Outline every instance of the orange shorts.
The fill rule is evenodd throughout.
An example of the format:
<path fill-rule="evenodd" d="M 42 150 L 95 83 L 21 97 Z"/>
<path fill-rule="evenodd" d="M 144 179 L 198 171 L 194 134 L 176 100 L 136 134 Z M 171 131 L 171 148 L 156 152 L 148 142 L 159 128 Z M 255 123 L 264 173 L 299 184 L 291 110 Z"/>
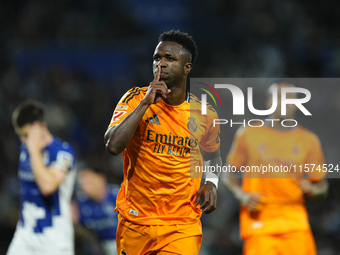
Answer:
<path fill-rule="evenodd" d="M 285 234 L 273 235 L 254 236 L 246 239 L 244 244 L 243 251 L 243 255 L 308 255 L 316 255 L 316 247 L 314 238 L 310 229 L 306 231 L 299 231 Z"/>
<path fill-rule="evenodd" d="M 146 225 L 137 225 L 125 220 L 123 217 L 119 217 L 116 240 L 117 242 L 117 254 L 120 255 L 177 255 L 198 255 L 202 240 L 202 230 L 201 223 L 199 222 L 187 225 L 164 225 L 160 226 Z"/>

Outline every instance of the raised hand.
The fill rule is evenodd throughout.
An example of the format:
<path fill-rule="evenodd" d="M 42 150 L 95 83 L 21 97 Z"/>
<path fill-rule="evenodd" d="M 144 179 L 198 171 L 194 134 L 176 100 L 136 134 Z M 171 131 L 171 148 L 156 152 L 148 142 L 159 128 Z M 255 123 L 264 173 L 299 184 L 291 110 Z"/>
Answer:
<path fill-rule="evenodd" d="M 42 124 L 37 122 L 31 124 L 29 131 L 28 131 L 26 144 L 27 148 L 30 153 L 35 152 L 40 152 L 44 147 L 45 146 L 43 137 L 44 135 L 44 128 Z"/>
<path fill-rule="evenodd" d="M 298 178 L 297 183 L 304 194 L 308 194 L 307 195 L 311 193 L 312 187 L 312 182 L 308 179 L 299 179 Z"/>
<path fill-rule="evenodd" d="M 255 212 L 261 210 L 261 209 L 263 205 L 261 202 L 261 198 L 263 197 L 263 194 L 255 193 L 245 193 L 249 195 L 248 199 L 247 200 L 244 204 L 251 212 Z"/>
<path fill-rule="evenodd" d="M 163 97 L 165 99 L 167 96 L 171 91 L 171 90 L 167 88 L 167 86 L 164 81 L 160 81 L 161 71 L 161 67 L 162 66 L 158 65 L 158 70 L 153 81 L 149 84 L 149 87 L 145 96 L 143 100 L 145 100 L 149 105 L 158 103 Z"/>

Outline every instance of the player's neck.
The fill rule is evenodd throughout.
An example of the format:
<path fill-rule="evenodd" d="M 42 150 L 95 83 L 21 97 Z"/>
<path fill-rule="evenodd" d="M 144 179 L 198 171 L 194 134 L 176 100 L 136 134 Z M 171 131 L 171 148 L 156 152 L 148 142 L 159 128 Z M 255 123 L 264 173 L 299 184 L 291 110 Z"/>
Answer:
<path fill-rule="evenodd" d="M 163 99 L 167 104 L 175 106 L 178 105 L 182 104 L 186 99 L 186 89 L 185 84 L 182 86 L 176 87 L 172 87 L 171 90 L 172 91 L 168 94 L 166 99 Z"/>

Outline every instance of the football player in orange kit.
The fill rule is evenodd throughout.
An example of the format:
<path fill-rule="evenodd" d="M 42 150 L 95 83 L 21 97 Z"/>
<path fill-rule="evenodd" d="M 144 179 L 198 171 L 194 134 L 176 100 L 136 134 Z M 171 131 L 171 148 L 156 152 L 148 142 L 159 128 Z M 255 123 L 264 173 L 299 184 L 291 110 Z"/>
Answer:
<path fill-rule="evenodd" d="M 320 173 L 306 176 L 302 174 L 293 176 L 289 172 L 285 178 L 242 178 L 242 188 L 236 179 L 229 174 L 229 178 L 223 178 L 223 185 L 234 194 L 241 204 L 240 219 L 241 236 L 244 241 L 243 254 L 248 255 L 316 255 L 316 245 L 309 224 L 307 211 L 305 206 L 304 195 L 312 198 L 323 197 L 327 194 L 328 186 L 327 182 L 323 179 L 324 173 Z M 295 87 L 283 81 L 272 85 L 269 89 L 267 105 L 269 109 L 272 104 L 272 89 L 278 89 L 278 106 L 275 112 L 270 115 L 269 119 L 281 120 L 261 127 L 241 127 L 236 134 L 230 151 L 227 157 L 227 163 L 239 169 L 243 166 L 258 166 L 263 165 L 282 166 L 313 164 L 317 166 L 324 164 L 324 157 L 321 145 L 317 136 L 299 125 L 292 128 L 281 126 L 282 119 L 294 119 L 297 107 L 292 104 L 287 104 L 287 112 L 285 116 L 281 116 L 281 87 Z M 296 93 L 288 93 L 287 98 L 296 98 Z M 285 177 L 281 173 L 270 177 Z"/>
<path fill-rule="evenodd" d="M 135 255 L 153 254 L 162 255 L 178 254 L 197 255 L 201 246 L 202 234 L 200 219 L 202 212 L 207 214 L 215 210 L 217 199 L 216 193 L 217 185 L 217 178 L 206 178 L 205 184 L 200 185 L 201 178 L 192 178 L 191 167 L 191 154 L 203 154 L 197 164 L 203 165 L 203 159 L 212 165 L 221 164 L 219 148 L 219 126 L 214 127 L 211 120 L 217 117 L 216 112 L 210 107 L 207 115 L 203 117 L 193 110 L 193 106 L 200 110 L 200 103 L 198 99 L 186 91 L 186 85 L 187 75 L 191 70 L 197 54 L 196 45 L 191 36 L 179 31 L 172 30 L 161 34 L 153 56 L 153 66 L 154 80 L 146 87 L 130 89 L 121 99 L 117 105 L 110 124 L 104 138 L 107 151 L 114 155 L 118 155 L 123 151 L 124 177 L 117 199 L 117 208 L 119 215 L 119 222 L 117 230 L 117 246 L 118 254 Z M 200 197 L 204 198 L 204 202 L 199 207 Z"/>

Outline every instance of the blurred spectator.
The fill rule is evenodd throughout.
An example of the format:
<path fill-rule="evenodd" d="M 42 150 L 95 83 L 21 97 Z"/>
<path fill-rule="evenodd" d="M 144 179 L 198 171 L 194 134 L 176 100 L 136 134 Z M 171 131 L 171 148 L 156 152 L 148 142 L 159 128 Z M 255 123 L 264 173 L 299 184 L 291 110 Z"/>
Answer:
<path fill-rule="evenodd" d="M 76 191 L 74 204 L 73 217 L 76 224 L 78 223 L 94 233 L 106 255 L 117 255 L 116 244 L 116 230 L 118 221 L 117 212 L 114 212 L 116 205 L 116 199 L 119 189 L 119 185 L 108 185 L 105 173 L 101 167 L 96 164 L 83 162 L 78 167 L 78 179 L 79 187 Z M 79 225 L 76 231 L 76 235 L 85 235 Z"/>

